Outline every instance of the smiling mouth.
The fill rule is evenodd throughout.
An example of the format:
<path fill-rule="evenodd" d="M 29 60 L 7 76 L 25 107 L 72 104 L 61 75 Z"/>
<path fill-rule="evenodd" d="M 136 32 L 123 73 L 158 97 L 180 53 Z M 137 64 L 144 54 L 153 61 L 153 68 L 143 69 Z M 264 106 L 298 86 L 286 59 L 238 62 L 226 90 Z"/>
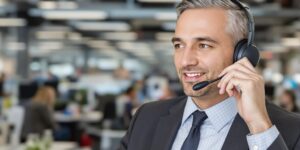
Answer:
<path fill-rule="evenodd" d="M 188 82 L 192 82 L 201 81 L 205 79 L 203 78 L 205 74 L 205 73 L 196 72 L 192 72 L 190 73 L 187 72 L 183 73 L 183 81 Z"/>

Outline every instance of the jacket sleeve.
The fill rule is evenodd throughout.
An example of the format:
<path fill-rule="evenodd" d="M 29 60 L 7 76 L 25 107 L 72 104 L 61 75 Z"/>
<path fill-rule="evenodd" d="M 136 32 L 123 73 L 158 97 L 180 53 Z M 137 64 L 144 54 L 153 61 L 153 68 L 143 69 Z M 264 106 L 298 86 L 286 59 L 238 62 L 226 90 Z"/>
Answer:
<path fill-rule="evenodd" d="M 133 131 L 137 117 L 138 117 L 143 106 L 141 106 L 137 111 L 133 117 L 131 121 L 128 129 L 125 135 L 121 140 L 120 144 L 117 150 L 127 150 L 128 148 L 129 143 L 132 131 Z"/>
<path fill-rule="evenodd" d="M 293 150 L 297 150 L 300 149 L 300 134 L 299 136 L 294 147 L 293 146 Z"/>
<path fill-rule="evenodd" d="M 284 140 L 281 135 L 278 135 L 278 136 L 275 140 L 270 146 L 268 149 L 269 150 L 289 150 Z M 295 150 L 300 148 L 299 141 L 298 143 L 298 148 L 295 149 Z"/>

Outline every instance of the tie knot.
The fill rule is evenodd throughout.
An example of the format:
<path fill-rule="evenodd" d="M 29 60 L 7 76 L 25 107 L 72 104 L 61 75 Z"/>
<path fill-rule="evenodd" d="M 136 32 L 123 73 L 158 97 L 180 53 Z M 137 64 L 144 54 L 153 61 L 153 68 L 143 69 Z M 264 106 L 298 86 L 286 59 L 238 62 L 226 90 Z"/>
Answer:
<path fill-rule="evenodd" d="M 203 111 L 198 111 L 198 110 L 194 112 L 193 115 L 193 122 L 192 126 L 197 126 L 202 124 L 205 119 L 207 119 L 207 116 L 205 112 Z"/>

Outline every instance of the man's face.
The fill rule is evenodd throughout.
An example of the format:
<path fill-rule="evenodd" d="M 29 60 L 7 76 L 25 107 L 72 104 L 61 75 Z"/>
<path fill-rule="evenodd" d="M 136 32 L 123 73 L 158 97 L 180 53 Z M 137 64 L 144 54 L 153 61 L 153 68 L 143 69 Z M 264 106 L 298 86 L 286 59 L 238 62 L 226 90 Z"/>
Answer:
<path fill-rule="evenodd" d="M 230 34 L 226 31 L 227 23 L 227 13 L 225 10 L 216 8 L 207 8 L 203 9 L 190 9 L 183 12 L 177 21 L 174 38 L 172 40 L 174 47 L 174 61 L 179 78 L 182 83 L 186 95 L 194 97 L 202 97 L 213 96 L 219 93 L 216 82 L 198 91 L 193 91 L 192 87 L 197 83 L 203 81 L 215 79 L 224 68 L 232 64 L 232 59 L 234 46 Z"/>

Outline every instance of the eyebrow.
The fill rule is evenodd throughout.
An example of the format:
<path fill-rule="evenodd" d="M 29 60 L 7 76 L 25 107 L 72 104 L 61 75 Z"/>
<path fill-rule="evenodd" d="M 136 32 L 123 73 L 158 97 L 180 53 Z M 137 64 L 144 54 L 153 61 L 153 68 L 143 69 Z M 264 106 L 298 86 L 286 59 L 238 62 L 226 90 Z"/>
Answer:
<path fill-rule="evenodd" d="M 177 37 L 173 37 L 171 40 L 172 43 L 177 42 L 181 42 L 182 41 L 181 38 Z"/>
<path fill-rule="evenodd" d="M 198 41 L 205 41 L 210 42 L 216 44 L 220 43 L 219 42 L 209 37 L 205 36 L 206 37 L 197 37 L 193 38 L 193 40 Z M 183 41 L 181 38 L 177 37 L 173 37 L 171 41 L 172 41 L 172 43 L 176 42 L 180 42 Z"/>

